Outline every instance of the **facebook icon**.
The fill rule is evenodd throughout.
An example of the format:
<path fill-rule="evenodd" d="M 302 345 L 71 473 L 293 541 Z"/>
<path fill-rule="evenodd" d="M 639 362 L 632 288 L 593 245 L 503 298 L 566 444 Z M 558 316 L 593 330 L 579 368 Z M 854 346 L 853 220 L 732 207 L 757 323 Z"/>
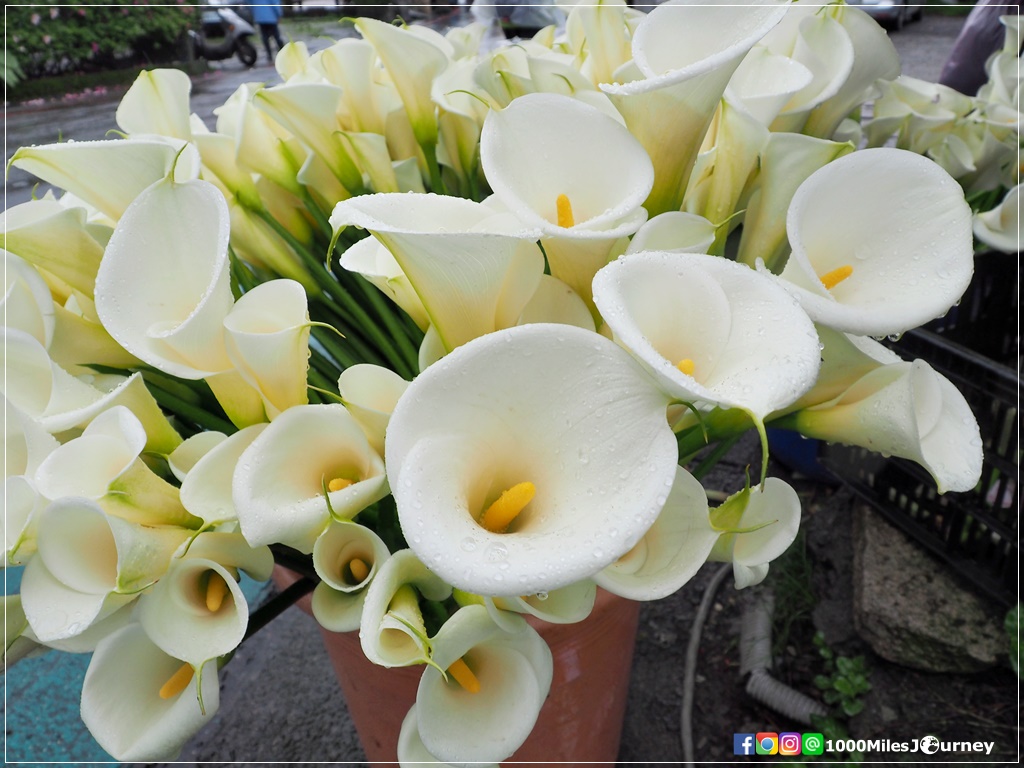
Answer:
<path fill-rule="evenodd" d="M 734 734 L 734 755 L 752 755 L 755 751 L 755 734 L 752 733 L 742 734 Z"/>

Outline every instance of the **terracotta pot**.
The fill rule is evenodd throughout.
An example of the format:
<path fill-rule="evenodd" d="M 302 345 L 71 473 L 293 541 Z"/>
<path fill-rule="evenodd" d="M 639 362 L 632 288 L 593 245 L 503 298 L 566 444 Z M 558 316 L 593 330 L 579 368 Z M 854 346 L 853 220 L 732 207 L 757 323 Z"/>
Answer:
<path fill-rule="evenodd" d="M 618 754 L 639 614 L 639 604 L 599 590 L 593 613 L 584 621 L 573 625 L 555 625 L 530 618 L 530 622 L 548 643 L 554 658 L 554 674 L 550 692 L 530 737 L 506 763 L 518 762 L 615 765 Z M 369 762 L 375 766 L 397 761 L 396 747 L 402 721 L 414 701 L 422 667 L 384 668 L 370 663 L 362 653 L 357 632 L 340 634 L 321 629 L 326 647 Z M 294 580 L 293 574 L 275 572 L 275 580 L 280 586 Z"/>

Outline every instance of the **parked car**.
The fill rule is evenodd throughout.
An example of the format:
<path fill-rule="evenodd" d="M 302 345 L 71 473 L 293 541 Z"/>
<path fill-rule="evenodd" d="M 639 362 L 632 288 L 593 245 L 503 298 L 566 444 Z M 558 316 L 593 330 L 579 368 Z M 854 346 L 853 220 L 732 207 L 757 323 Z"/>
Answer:
<path fill-rule="evenodd" d="M 907 21 L 919 20 L 923 13 L 923 3 L 908 3 L 904 0 L 847 0 L 847 4 L 856 6 L 889 28 L 897 31 L 902 30 Z"/>

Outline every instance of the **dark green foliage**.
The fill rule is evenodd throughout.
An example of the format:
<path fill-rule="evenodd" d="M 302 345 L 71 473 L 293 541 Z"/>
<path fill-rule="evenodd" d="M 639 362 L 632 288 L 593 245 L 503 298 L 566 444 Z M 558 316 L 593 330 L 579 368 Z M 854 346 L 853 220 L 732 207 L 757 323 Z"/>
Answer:
<path fill-rule="evenodd" d="M 134 65 L 162 63 L 174 60 L 180 53 L 185 30 L 198 23 L 198 9 L 192 6 L 150 6 L 147 0 L 110 0 L 102 5 L 83 4 L 71 7 L 50 0 L 27 6 L 7 6 L 6 13 L 7 50 L 16 56 L 25 75 L 30 78 L 80 71 L 94 71 Z"/>

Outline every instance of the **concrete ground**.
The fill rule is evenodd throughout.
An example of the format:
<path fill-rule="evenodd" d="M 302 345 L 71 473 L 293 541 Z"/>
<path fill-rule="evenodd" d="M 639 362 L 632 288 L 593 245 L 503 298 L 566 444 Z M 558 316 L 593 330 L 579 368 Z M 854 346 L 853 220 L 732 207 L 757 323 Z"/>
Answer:
<path fill-rule="evenodd" d="M 273 762 L 289 761 L 360 764 L 363 755 L 313 620 L 293 608 L 245 644 L 222 673 L 221 708 L 208 727 L 187 744 L 180 759 L 188 763 Z M 711 576 L 709 566 L 676 596 L 643 608 L 620 760 L 639 763 L 681 760 L 678 733 L 682 649 L 703 588 Z M 77 699 L 86 659 L 53 653 L 17 666 L 5 676 L 6 760 L 37 763 L 47 761 L 92 762 L 108 759 L 78 722 Z M 100 139 L 114 126 L 112 113 L 120 94 L 105 97 L 63 100 L 45 104 L 7 107 L 5 158 L 21 145 L 52 142 L 61 139 Z M 936 80 L 962 19 L 928 16 L 892 37 L 904 60 L 905 74 Z M 276 72 L 263 64 L 251 71 L 230 60 L 194 82 L 193 109 L 212 126 L 212 110 L 242 83 L 254 79 L 276 82 Z M 723 464 L 718 486 L 733 489 L 741 482 L 743 467 L 758 460 L 756 446 L 748 445 L 737 459 Z M 725 711 L 720 713 L 721 732 L 700 733 L 697 745 L 730 741 L 732 732 L 749 730 L 759 723 L 742 722 Z M 30 198 L 33 180 L 13 172 L 4 188 L 8 207 Z M 698 677 L 697 708 L 716 708 L 716 691 L 702 688 Z M 311 49 L 327 42 L 310 38 Z"/>

